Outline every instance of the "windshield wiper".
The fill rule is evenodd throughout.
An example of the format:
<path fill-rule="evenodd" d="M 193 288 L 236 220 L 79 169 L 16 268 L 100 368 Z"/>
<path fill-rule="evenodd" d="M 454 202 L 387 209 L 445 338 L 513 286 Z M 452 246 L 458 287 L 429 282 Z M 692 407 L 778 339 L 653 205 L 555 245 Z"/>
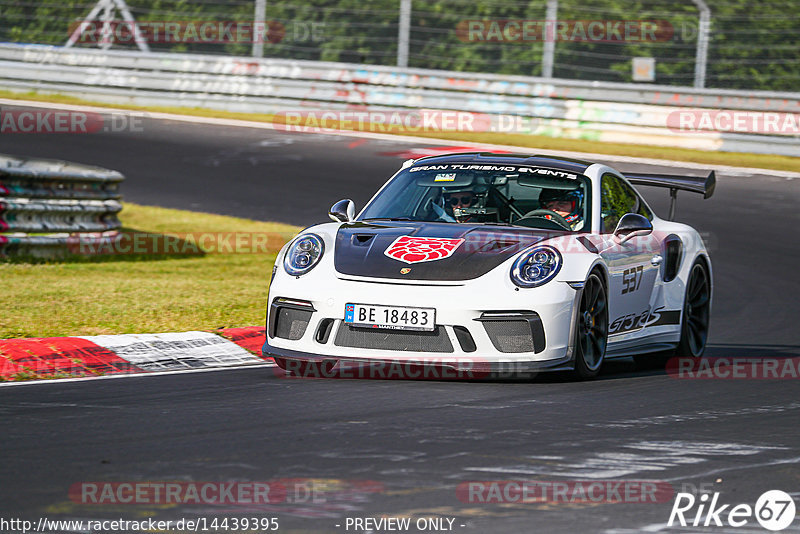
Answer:
<path fill-rule="evenodd" d="M 371 218 L 366 218 L 362 220 L 365 221 L 381 220 L 390 221 L 411 221 L 413 220 L 407 217 L 396 217 L 392 218 L 388 217 L 373 217 Z"/>

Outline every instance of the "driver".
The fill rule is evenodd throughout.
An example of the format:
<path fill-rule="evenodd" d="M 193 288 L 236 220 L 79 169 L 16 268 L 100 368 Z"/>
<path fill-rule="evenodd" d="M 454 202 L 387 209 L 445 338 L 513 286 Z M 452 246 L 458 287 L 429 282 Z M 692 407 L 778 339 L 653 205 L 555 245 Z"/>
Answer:
<path fill-rule="evenodd" d="M 454 217 L 457 223 L 469 222 L 473 215 L 463 213 L 461 209 L 475 207 L 478 203 L 478 197 L 472 189 L 461 189 L 459 190 L 446 190 L 443 195 L 446 211 Z"/>
<path fill-rule="evenodd" d="M 566 220 L 574 232 L 583 229 L 584 223 L 582 214 L 583 204 L 583 193 L 579 190 L 551 189 L 543 189 L 539 196 L 540 207 L 555 212 Z"/>

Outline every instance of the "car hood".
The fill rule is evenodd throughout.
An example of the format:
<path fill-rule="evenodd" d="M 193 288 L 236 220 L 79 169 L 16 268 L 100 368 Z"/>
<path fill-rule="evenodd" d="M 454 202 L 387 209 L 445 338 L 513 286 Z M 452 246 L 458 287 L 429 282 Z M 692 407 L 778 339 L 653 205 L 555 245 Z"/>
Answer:
<path fill-rule="evenodd" d="M 456 281 L 473 279 L 485 274 L 522 250 L 542 240 L 567 234 L 563 232 L 512 227 L 412 221 L 395 222 L 371 221 L 342 224 L 337 232 L 334 257 L 335 269 L 339 274 L 346 275 L 391 279 L 435 281 Z M 455 240 L 463 240 L 446 258 L 418 262 L 418 256 L 405 256 L 407 262 L 385 254 L 398 239 L 404 236 L 419 238 L 433 238 Z"/>

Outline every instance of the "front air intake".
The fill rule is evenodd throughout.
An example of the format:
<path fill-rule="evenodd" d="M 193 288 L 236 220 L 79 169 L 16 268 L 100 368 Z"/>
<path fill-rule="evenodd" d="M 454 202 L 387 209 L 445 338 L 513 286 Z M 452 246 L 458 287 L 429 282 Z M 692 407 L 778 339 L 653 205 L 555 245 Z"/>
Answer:
<path fill-rule="evenodd" d="M 433 352 L 450 353 L 454 352 L 452 344 L 443 327 L 438 325 L 434 331 L 413 331 L 389 330 L 355 327 L 341 323 L 333 343 L 337 346 L 378 350 L 424 352 Z"/>
<path fill-rule="evenodd" d="M 500 352 L 507 353 L 542 352 L 545 347 L 545 336 L 543 326 L 539 315 L 530 311 L 512 311 L 508 312 L 485 312 L 476 320 L 482 322 L 485 330 L 493 345 Z"/>
<path fill-rule="evenodd" d="M 299 310 L 287 308 L 280 308 L 276 322 L 275 337 L 291 340 L 298 340 L 303 336 L 310 320 L 312 312 L 304 310 Z"/>
<path fill-rule="evenodd" d="M 298 340 L 302 338 L 306 330 L 312 315 L 316 311 L 310 302 L 283 298 L 278 298 L 274 299 L 270 307 L 268 325 L 268 333 L 271 338 L 281 338 L 291 340 Z"/>

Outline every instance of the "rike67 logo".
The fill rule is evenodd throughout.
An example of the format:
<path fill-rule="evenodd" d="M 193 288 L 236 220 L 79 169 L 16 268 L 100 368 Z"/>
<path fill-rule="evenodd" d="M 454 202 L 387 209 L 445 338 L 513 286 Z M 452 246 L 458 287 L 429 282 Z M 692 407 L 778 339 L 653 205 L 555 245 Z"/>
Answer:
<path fill-rule="evenodd" d="M 386 250 L 385 253 L 388 257 L 410 264 L 424 262 L 434 261 L 446 258 L 452 255 L 455 251 L 464 241 L 464 239 L 432 238 L 423 237 L 401 236 L 394 241 Z"/>
<path fill-rule="evenodd" d="M 771 531 L 780 531 L 789 527 L 795 518 L 796 510 L 794 501 L 790 495 L 780 490 L 768 490 L 757 499 L 754 508 L 748 504 L 723 504 L 719 502 L 720 493 L 716 492 L 711 496 L 706 493 L 702 494 L 697 499 L 692 493 L 677 493 L 669 518 L 668 527 L 676 523 L 683 527 L 690 525 L 694 527 L 708 527 L 712 526 L 741 528 L 746 525 L 754 519 L 764 528 Z"/>

